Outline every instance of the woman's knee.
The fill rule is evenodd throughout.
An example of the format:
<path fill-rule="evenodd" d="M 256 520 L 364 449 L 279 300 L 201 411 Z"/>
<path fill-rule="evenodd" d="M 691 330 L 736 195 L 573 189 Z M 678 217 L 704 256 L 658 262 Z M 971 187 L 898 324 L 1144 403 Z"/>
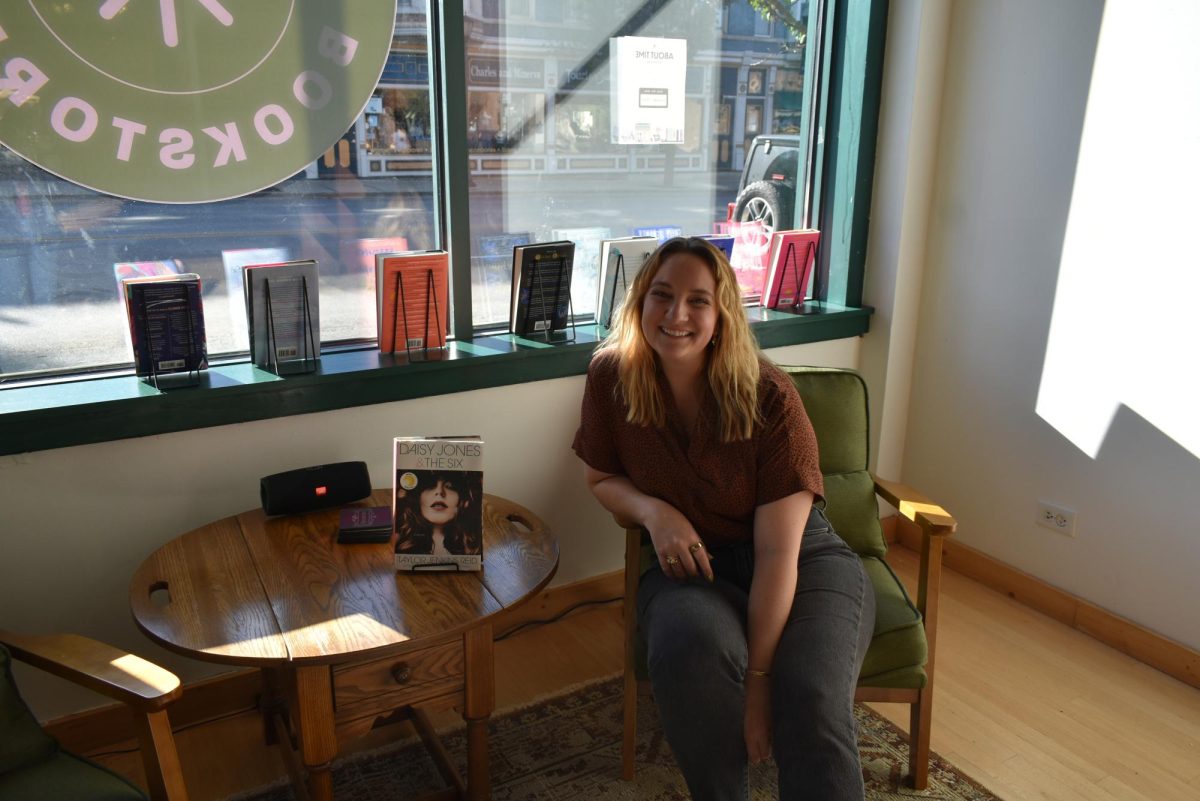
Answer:
<path fill-rule="evenodd" d="M 643 619 L 648 649 L 648 666 L 652 677 L 659 674 L 681 682 L 694 678 L 702 683 L 716 677 L 739 679 L 746 663 L 747 649 L 744 627 L 738 616 L 729 604 L 706 588 L 684 588 L 661 594 L 652 601 Z"/>

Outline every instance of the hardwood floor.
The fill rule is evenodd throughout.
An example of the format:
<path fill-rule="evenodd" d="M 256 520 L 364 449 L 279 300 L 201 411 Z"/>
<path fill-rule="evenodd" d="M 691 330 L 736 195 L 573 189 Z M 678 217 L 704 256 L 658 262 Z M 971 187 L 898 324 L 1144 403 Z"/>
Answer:
<path fill-rule="evenodd" d="M 1006 801 L 1050 799 L 1069 801 L 1200 801 L 1200 692 L 950 570 L 944 576 L 938 640 L 932 748 Z M 526 629 L 496 644 L 498 709 L 519 705 L 560 688 L 620 671 L 622 632 L 618 605 L 582 609 L 554 624 Z M 263 746 L 258 717 L 248 713 L 178 733 L 177 740 L 192 801 L 220 799 L 285 775 L 282 761 L 274 749 Z M 898 575 L 913 585 L 917 556 L 897 546 L 889 557 Z M 907 728 L 908 706 L 880 704 L 871 705 L 902 728 Z M 116 755 L 100 760 L 123 772 L 137 773 L 136 756 Z M 358 748 L 372 747 L 396 733 L 385 730 L 356 744 Z"/>

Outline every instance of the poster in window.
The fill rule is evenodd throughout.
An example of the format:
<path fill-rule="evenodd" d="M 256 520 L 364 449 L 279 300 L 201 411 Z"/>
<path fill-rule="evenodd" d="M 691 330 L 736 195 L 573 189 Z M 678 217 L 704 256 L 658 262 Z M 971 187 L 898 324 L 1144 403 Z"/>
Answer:
<path fill-rule="evenodd" d="M 684 140 L 685 118 L 685 88 L 687 53 L 687 40 L 649 37 L 616 37 L 609 40 L 612 75 L 610 94 L 612 122 L 612 142 L 619 144 L 682 144 Z"/>

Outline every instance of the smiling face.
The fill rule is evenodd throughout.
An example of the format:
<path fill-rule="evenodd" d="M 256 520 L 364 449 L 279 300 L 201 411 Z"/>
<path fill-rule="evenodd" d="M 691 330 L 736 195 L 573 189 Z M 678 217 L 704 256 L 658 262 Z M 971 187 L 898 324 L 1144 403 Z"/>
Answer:
<path fill-rule="evenodd" d="M 719 316 L 716 305 L 716 282 L 711 267 L 698 256 L 685 251 L 675 253 L 665 258 L 653 278 L 643 303 L 641 318 L 641 331 L 647 343 L 658 355 L 665 367 L 701 368 L 704 364 L 708 347 L 717 331 Z"/>
<path fill-rule="evenodd" d="M 447 481 L 439 479 L 435 485 L 420 492 L 420 502 L 421 514 L 424 519 L 434 526 L 444 526 L 456 518 L 459 508 L 459 492 Z"/>

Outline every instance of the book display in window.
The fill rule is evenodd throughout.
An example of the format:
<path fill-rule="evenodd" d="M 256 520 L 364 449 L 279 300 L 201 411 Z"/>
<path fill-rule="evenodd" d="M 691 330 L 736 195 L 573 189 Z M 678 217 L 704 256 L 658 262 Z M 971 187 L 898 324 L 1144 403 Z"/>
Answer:
<path fill-rule="evenodd" d="M 200 278 L 192 272 L 178 275 L 127 279 L 122 282 L 122 286 L 134 358 L 135 373 L 141 378 L 150 378 L 156 385 L 160 376 L 179 373 L 194 374 L 208 367 Z"/>
<path fill-rule="evenodd" d="M 249 317 L 246 311 L 245 301 L 244 268 L 248 266 L 281 263 L 290 260 L 289 249 L 280 247 L 222 250 L 221 256 L 225 282 L 225 287 L 231 320 L 232 350 L 249 349 Z"/>
<path fill-rule="evenodd" d="M 727 259 L 732 262 L 735 237 L 731 234 L 702 235 L 700 238 L 707 240 L 724 253 Z"/>
<path fill-rule="evenodd" d="M 449 283 L 448 276 L 449 265 L 448 255 L 444 250 L 423 252 L 378 254 L 376 258 L 376 291 L 379 349 L 385 353 L 421 351 L 445 347 L 448 322 Z"/>
<path fill-rule="evenodd" d="M 571 315 L 571 295 L 570 291 L 574 254 L 574 243 L 567 241 L 557 241 L 515 247 L 513 255 L 513 277 L 511 291 L 510 330 L 516 335 L 545 334 L 566 329 Z"/>
<path fill-rule="evenodd" d="M 394 561 L 397 571 L 447 570 L 457 571 L 482 569 L 483 553 L 483 441 L 478 437 L 397 437 L 394 441 L 393 501 L 392 515 L 395 534 Z"/>
<path fill-rule="evenodd" d="M 768 273 L 761 301 L 762 306 L 774 309 L 795 307 L 804 302 L 809 283 L 812 276 L 820 233 L 814 229 L 805 229 L 774 232 L 771 241 Z"/>
<path fill-rule="evenodd" d="M 600 268 L 600 253 L 602 241 L 612 237 L 612 230 L 607 227 L 580 227 L 572 228 L 553 229 L 550 236 L 556 241 L 572 241 L 575 247 L 572 271 L 572 282 L 571 293 L 572 301 L 581 312 L 595 308 L 596 300 L 592 295 L 597 286 L 597 279 Z"/>
<path fill-rule="evenodd" d="M 633 229 L 633 235 L 638 237 L 649 236 L 656 238 L 660 244 L 664 243 L 670 239 L 683 236 L 682 227 L 674 225 L 663 225 L 661 226 L 638 227 Z"/>
<path fill-rule="evenodd" d="M 253 364 L 278 375 L 312 372 L 317 368 L 320 354 L 320 303 L 318 268 L 315 260 L 300 260 L 281 263 L 250 265 L 243 268 L 243 282 L 250 351 Z"/>
<path fill-rule="evenodd" d="M 659 245 L 658 240 L 651 236 L 641 236 L 602 241 L 600 251 L 601 255 L 596 322 L 606 328 L 611 327 L 628 291 L 639 271 Z"/>

